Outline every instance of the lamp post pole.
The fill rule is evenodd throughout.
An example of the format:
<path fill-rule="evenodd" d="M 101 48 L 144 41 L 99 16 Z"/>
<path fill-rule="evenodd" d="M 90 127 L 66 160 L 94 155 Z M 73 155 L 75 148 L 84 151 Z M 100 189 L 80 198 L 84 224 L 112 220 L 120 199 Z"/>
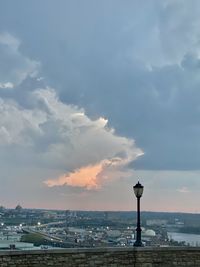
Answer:
<path fill-rule="evenodd" d="M 142 229 L 141 231 L 140 215 L 140 199 L 142 195 L 143 191 L 143 187 L 144 188 L 139 182 L 133 187 L 135 195 L 137 199 L 137 221 L 136 236 L 136 240 L 134 244 L 135 247 L 139 247 L 143 246 L 143 244 L 141 240 L 141 233 Z"/>

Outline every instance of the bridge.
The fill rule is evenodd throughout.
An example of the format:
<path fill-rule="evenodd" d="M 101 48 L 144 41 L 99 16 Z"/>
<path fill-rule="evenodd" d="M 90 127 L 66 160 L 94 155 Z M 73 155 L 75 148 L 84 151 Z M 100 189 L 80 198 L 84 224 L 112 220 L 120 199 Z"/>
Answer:
<path fill-rule="evenodd" d="M 60 247 L 80 247 L 80 244 L 78 244 L 74 242 L 70 242 L 56 236 L 47 234 L 47 233 L 42 232 L 44 231 L 34 230 L 33 228 L 29 227 L 24 227 L 22 228 L 23 232 L 33 234 L 38 234 L 43 237 L 43 238 L 51 243 L 54 243 L 54 245 L 56 244 Z"/>

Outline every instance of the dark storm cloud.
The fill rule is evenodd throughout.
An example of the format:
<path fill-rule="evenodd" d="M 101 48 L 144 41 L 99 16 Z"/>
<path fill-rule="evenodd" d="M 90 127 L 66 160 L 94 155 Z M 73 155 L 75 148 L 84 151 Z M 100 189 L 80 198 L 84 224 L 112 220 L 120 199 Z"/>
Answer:
<path fill-rule="evenodd" d="M 118 67 L 113 73 L 109 72 L 110 76 L 109 79 L 102 79 L 100 84 L 96 84 L 96 77 L 93 76 L 93 83 L 89 85 L 92 90 L 84 90 L 84 96 L 78 99 L 78 104 L 86 106 L 88 111 L 92 114 L 103 114 L 110 119 L 110 123 L 120 132 L 128 136 L 134 136 L 138 145 L 143 148 L 145 155 L 136 162 L 133 166 L 143 169 L 199 169 L 200 163 L 198 155 L 200 151 L 200 144 L 199 140 L 200 132 L 200 114 L 199 105 L 200 95 L 199 88 L 200 84 L 199 73 L 199 60 L 194 57 L 187 55 L 183 60 L 181 65 L 172 65 L 164 67 L 159 67 L 148 70 L 147 68 L 139 69 L 135 66 L 124 66 Z M 103 93 L 102 88 L 107 88 Z M 67 94 L 63 94 L 63 97 L 67 96 Z"/>
<path fill-rule="evenodd" d="M 134 162 L 134 167 L 141 169 L 200 169 L 200 139 L 200 111 L 199 103 L 200 99 L 199 58 L 200 51 L 199 46 L 200 22 L 198 12 L 200 5 L 199 1 L 166 1 L 79 1 L 28 1 L 21 0 L 19 4 L 8 0 L 1 11 L 0 22 L 1 31 L 7 31 L 23 40 L 21 49 L 25 55 L 41 62 L 42 74 L 52 86 L 56 87 L 61 99 L 66 103 L 75 104 L 85 108 L 87 113 L 92 117 L 104 116 L 109 119 L 109 123 L 119 133 L 135 139 L 137 145 L 143 149 L 145 155 Z M 31 105 L 31 100 L 16 94 L 21 105 Z"/>

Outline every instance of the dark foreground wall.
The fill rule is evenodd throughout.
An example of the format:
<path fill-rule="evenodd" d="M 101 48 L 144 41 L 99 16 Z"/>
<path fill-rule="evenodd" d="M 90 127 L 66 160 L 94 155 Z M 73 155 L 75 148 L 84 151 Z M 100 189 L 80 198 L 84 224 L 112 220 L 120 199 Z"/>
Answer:
<path fill-rule="evenodd" d="M 178 247 L 164 248 L 155 248 L 111 248 L 89 249 L 73 249 L 29 251 L 0 251 L 0 267 L 44 267 L 48 266 L 57 267 L 91 267 L 95 266 L 104 267 L 127 267 L 125 266 L 134 267 L 164 267 L 181 266 L 200 267 L 200 248 L 182 248 Z"/>

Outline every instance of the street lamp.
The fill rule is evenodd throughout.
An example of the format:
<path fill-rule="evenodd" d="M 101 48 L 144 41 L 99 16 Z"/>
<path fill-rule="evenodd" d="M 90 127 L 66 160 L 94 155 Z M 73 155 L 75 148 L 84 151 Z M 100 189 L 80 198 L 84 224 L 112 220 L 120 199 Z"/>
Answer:
<path fill-rule="evenodd" d="M 138 183 L 134 186 L 133 187 L 134 192 L 137 199 L 137 221 L 136 236 L 136 240 L 134 244 L 134 246 L 138 247 L 143 246 L 141 239 L 141 233 L 140 216 L 140 199 L 142 196 L 144 187 L 139 183 L 139 180 Z"/>

